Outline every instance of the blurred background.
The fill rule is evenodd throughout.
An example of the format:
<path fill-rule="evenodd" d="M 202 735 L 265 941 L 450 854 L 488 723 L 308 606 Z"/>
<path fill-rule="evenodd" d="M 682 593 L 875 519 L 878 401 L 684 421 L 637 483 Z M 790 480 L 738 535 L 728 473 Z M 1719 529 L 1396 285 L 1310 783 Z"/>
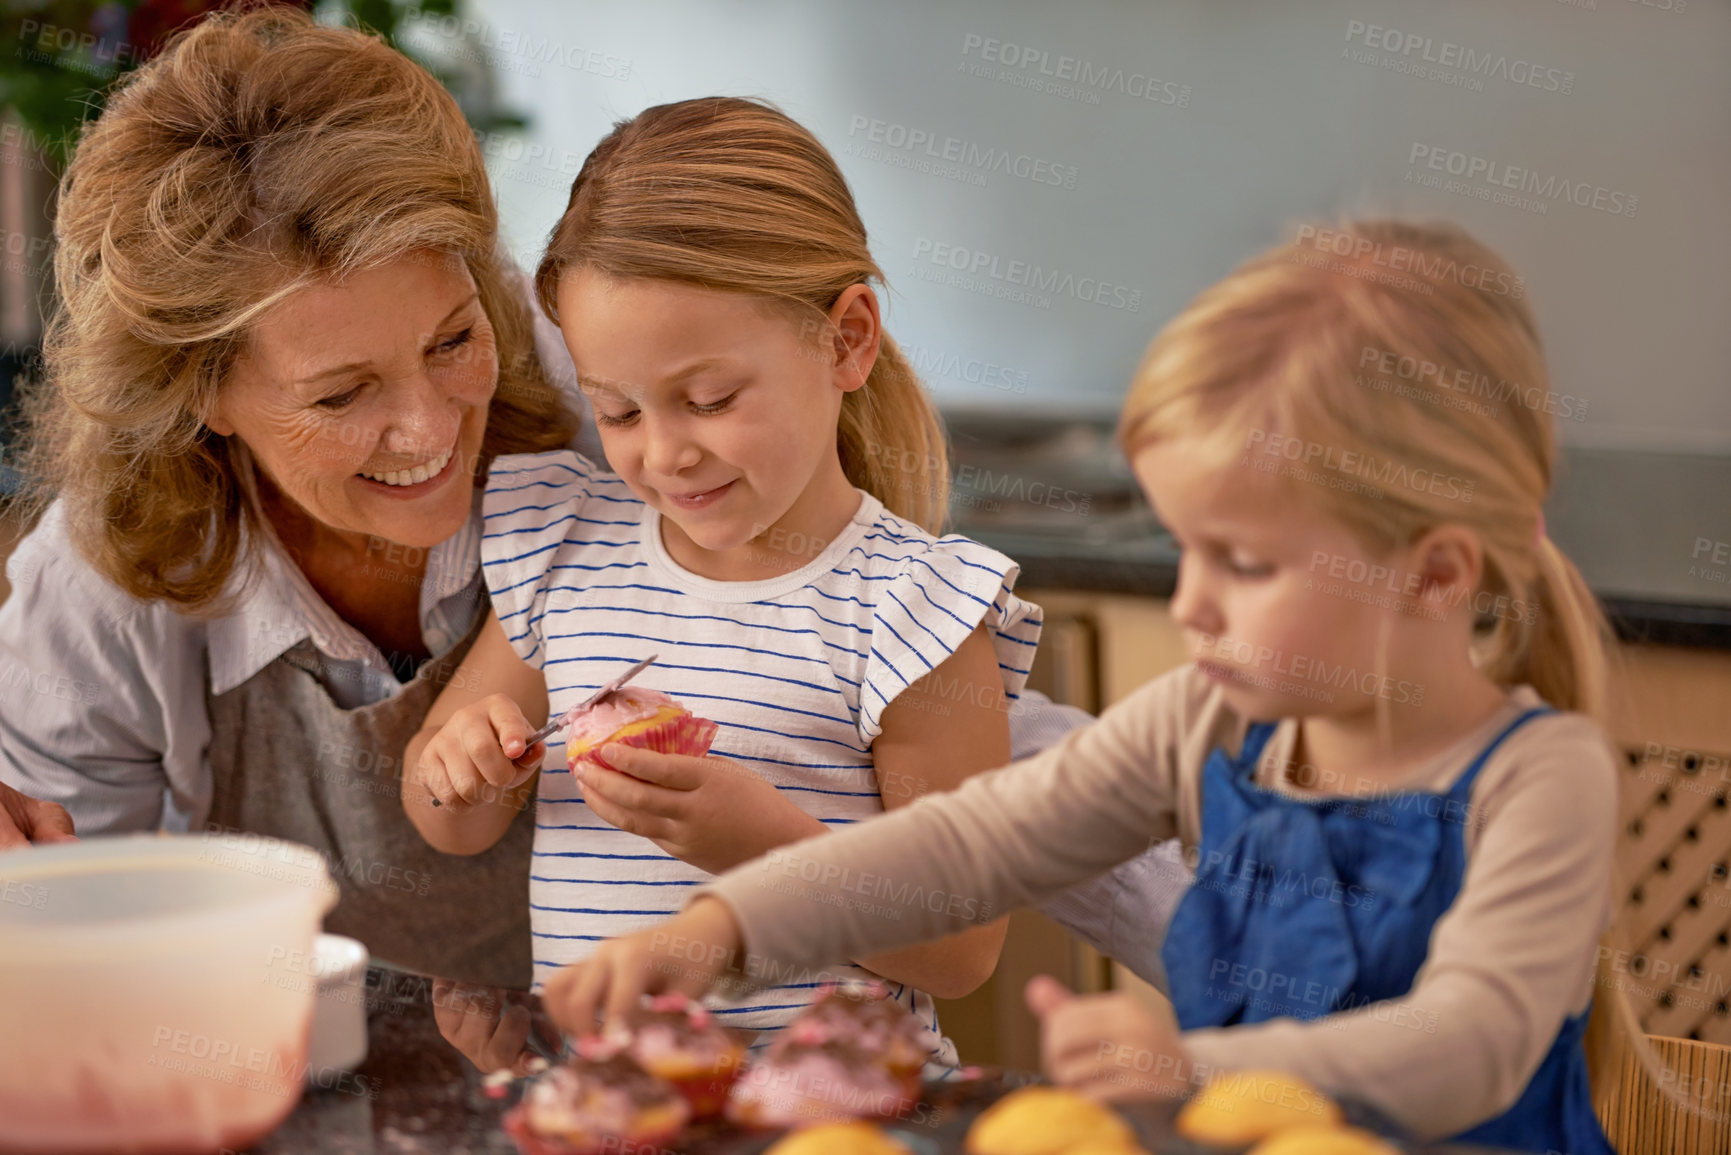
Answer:
<path fill-rule="evenodd" d="M 530 111 L 527 127 L 487 142 L 510 240 L 532 257 L 564 206 L 574 168 L 611 124 L 652 104 L 715 93 L 766 96 L 813 130 L 843 165 L 891 283 L 891 329 L 915 354 L 939 402 L 958 410 L 1111 418 L 1148 338 L 1193 295 L 1301 221 L 1377 214 L 1457 220 L 1501 252 L 1527 279 L 1560 389 L 1589 401 L 1584 418 L 1561 426 L 1570 443 L 1633 448 L 1731 450 L 1731 330 L 1718 323 L 1731 309 L 1731 71 L 1721 66 L 1731 35 L 1731 6 L 1709 2 L 1670 18 L 1628 0 L 1600 0 L 1596 11 L 1549 1 L 1327 0 L 1302 4 L 1194 1 L 1063 4 L 898 0 L 862 5 L 805 2 L 573 4 L 539 0 L 471 0 L 481 30 L 448 38 L 444 22 L 426 21 L 410 44 L 495 57 L 500 102 Z M 1454 179 L 1449 152 L 1527 169 L 1550 188 L 1493 202 L 1483 177 Z M 1598 206 L 1563 182 L 1622 195 Z M 1058 276 L 1008 278 L 1012 260 Z"/>
<path fill-rule="evenodd" d="M 487 158 L 510 247 L 532 269 L 586 153 L 614 122 L 654 104 L 715 93 L 769 98 L 823 139 L 850 180 L 888 280 L 887 320 L 946 413 L 956 456 L 955 525 L 1021 561 L 1023 587 L 1049 611 L 1035 681 L 1057 697 L 1097 711 L 1184 656 L 1164 611 L 1177 556 L 1137 492 L 1109 434 L 1127 379 L 1149 339 L 1196 292 L 1304 223 L 1372 215 L 1459 222 L 1511 261 L 1542 325 L 1566 450 L 1547 522 L 1615 617 L 1628 676 L 1615 734 L 1630 756 L 1623 864 L 1642 948 L 1694 974 L 1731 975 L 1731 822 L 1724 781 L 1684 793 L 1665 784 L 1731 751 L 1731 566 L 1731 460 L 1731 4 L 1721 0 L 1230 0 L 876 0 L 450 0 L 412 5 L 377 1 L 314 5 L 321 18 L 366 23 L 435 71 L 460 99 Z M 52 286 L 47 262 L 54 175 L 80 119 L 100 108 L 100 89 L 206 4 L 7 2 L 0 195 L 3 380 L 29 367 Z M 1036 916 L 1026 916 L 991 987 L 945 1016 L 965 1053 L 1031 1066 L 1032 1029 L 1015 996 L 1026 973 L 1052 969 L 1085 988 L 1134 982 Z M 1649 1030 L 1731 1041 L 1725 999 L 1685 1006 L 1656 990 L 1646 1002 Z"/>
<path fill-rule="evenodd" d="M 1571 452 L 1551 515 L 1553 530 L 1604 594 L 1648 607 L 1629 622 L 1679 618 L 1656 604 L 1708 606 L 1721 627 L 1731 618 L 1731 583 L 1700 576 L 1696 547 L 1731 534 L 1712 498 L 1730 489 L 1731 363 L 1731 117 L 1731 6 L 1718 0 L 1469 0 L 1323 0 L 1311 3 L 1093 0 L 1059 7 L 1027 0 L 891 0 L 867 6 L 804 0 L 436 0 L 416 5 L 369 0 L 314 5 L 322 17 L 374 26 L 445 79 L 469 115 L 492 171 L 509 245 L 531 269 L 587 151 L 613 123 L 653 104 L 716 92 L 770 98 L 827 143 L 853 186 L 889 284 L 888 322 L 950 418 L 961 465 L 955 515 L 1037 560 L 1083 549 L 1115 586 L 1164 548 L 1106 434 L 1131 371 L 1151 336 L 1198 290 L 1303 223 L 1370 214 L 1457 221 L 1493 246 L 1518 269 L 1547 341 L 1555 391 L 1569 400 L 1558 431 Z M 101 82 L 150 53 L 165 33 L 212 4 L 7 0 L 39 25 L 6 52 L 5 256 L 0 331 L 13 370 L 34 343 L 47 290 L 46 189 L 78 118 L 99 106 Z M 1019 499 L 1026 492 L 1069 494 L 1054 505 Z"/>

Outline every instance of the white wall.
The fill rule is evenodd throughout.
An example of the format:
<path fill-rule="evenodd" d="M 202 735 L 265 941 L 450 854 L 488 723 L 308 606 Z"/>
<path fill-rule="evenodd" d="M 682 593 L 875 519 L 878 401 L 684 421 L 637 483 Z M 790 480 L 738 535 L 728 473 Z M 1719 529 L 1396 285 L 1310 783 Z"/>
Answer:
<path fill-rule="evenodd" d="M 956 407 L 1111 413 L 1146 341 L 1192 294 L 1305 218 L 1376 213 L 1457 220 L 1499 249 L 1525 277 L 1550 350 L 1555 389 L 1587 401 L 1584 418 L 1560 423 L 1571 444 L 1731 451 L 1731 4 L 1717 0 L 1099 0 L 872 0 L 735 0 L 471 0 L 471 41 L 497 68 L 505 103 L 533 114 L 527 134 L 486 141 L 510 238 L 530 264 L 562 208 L 577 165 L 613 121 L 655 103 L 714 93 L 768 96 L 809 126 L 834 150 L 855 191 L 891 288 L 891 331 L 918 354 L 942 403 Z M 1530 194 L 1543 211 L 1484 201 L 1485 181 L 1465 181 L 1473 195 L 1408 182 L 1431 173 L 1415 147 L 1480 158 L 1598 191 L 1600 209 Z M 931 280 L 939 244 L 964 247 L 1005 274 L 1013 260 L 1038 264 L 1132 311 L 1057 293 L 1023 304 Z M 1401 71 L 1442 58 L 1460 75 L 1465 52 L 1487 63 L 1463 85 Z M 964 163 L 940 173 L 898 167 L 948 143 Z M 1041 68 L 1067 76 L 1073 93 L 1040 91 Z M 1030 176 L 989 169 L 990 149 L 1010 155 Z M 998 366 L 990 383 L 966 381 L 968 362 Z"/>

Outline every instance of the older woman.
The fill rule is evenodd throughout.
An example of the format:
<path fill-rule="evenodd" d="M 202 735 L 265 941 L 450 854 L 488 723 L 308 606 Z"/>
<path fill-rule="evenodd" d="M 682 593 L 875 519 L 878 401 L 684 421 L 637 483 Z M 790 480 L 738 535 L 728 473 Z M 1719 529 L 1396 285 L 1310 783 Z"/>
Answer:
<path fill-rule="evenodd" d="M 48 371 L 30 410 L 31 473 L 43 483 L 36 524 L 7 566 L 14 590 L 0 611 L 0 847 L 129 830 L 241 830 L 316 846 L 330 858 L 342 896 L 326 927 L 361 938 L 382 960 L 490 985 L 527 986 L 530 969 L 526 902 L 531 810 L 492 851 L 465 859 L 432 852 L 402 816 L 399 757 L 487 614 L 479 565 L 477 488 L 495 455 L 563 447 L 579 428 L 573 373 L 556 331 L 531 319 L 522 275 L 498 252 L 496 215 L 478 148 L 457 106 L 431 76 L 381 43 L 353 31 L 318 27 L 295 9 L 211 18 L 129 79 L 80 142 L 59 199 L 57 273 L 63 306 L 47 342 Z M 1027 692 L 1010 718 L 1014 755 L 1025 758 L 1088 717 Z M 447 1030 L 478 1061 L 511 1057 L 522 1038 L 485 1017 Z M 1085 903 L 1085 932 L 1125 903 L 1121 885 Z"/>
<path fill-rule="evenodd" d="M 61 310 L 48 335 L 46 381 L 31 410 L 32 469 L 51 500 L 8 566 L 14 589 L 0 613 L 0 772 L 8 784 L 0 827 L 13 840 L 129 830 L 235 829 L 290 838 L 326 852 L 342 892 L 327 928 L 361 938 L 385 960 L 480 981 L 521 986 L 529 976 L 525 898 L 530 816 L 490 853 L 463 859 L 432 852 L 403 818 L 397 796 L 400 754 L 486 614 L 478 560 L 477 487 L 494 455 L 566 445 L 579 422 L 543 372 L 520 274 L 498 250 L 496 214 L 477 143 L 453 100 L 429 74 L 379 41 L 280 9 L 208 20 L 131 78 L 81 140 L 63 185 L 56 222 Z"/>

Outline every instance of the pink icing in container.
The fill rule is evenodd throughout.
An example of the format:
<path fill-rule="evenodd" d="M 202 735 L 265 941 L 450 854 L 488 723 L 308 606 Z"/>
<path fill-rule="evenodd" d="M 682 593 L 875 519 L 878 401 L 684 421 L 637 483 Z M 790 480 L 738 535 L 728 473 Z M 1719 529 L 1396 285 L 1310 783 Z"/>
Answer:
<path fill-rule="evenodd" d="M 308 847 L 254 835 L 109 836 L 0 854 L 0 1069 L 0 1151 L 202 1152 L 244 1148 L 275 1128 L 294 1108 L 302 1093 L 311 1018 L 320 979 L 313 942 L 338 895 L 322 857 Z"/>

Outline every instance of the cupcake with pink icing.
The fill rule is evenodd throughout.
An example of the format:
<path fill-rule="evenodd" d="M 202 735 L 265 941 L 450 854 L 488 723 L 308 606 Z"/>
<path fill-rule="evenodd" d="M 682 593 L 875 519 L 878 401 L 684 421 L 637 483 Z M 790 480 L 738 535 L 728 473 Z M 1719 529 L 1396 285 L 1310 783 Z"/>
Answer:
<path fill-rule="evenodd" d="M 660 752 L 701 756 L 707 753 L 718 728 L 715 722 L 694 716 L 669 695 L 632 684 L 613 692 L 571 719 L 567 734 L 568 766 L 574 771 L 586 761 L 613 770 L 598 754 L 599 749 L 612 741 Z"/>
<path fill-rule="evenodd" d="M 630 1036 L 626 1051 L 645 1069 L 675 1087 L 690 1104 L 693 1121 L 719 1117 L 741 1069 L 747 1050 L 739 1038 L 718 1023 L 705 1007 L 676 992 L 650 997 L 626 1018 L 624 1025 Z"/>
<path fill-rule="evenodd" d="M 785 1127 L 824 1121 L 906 1115 L 921 1099 L 921 1071 L 934 1043 L 930 1030 L 891 998 L 882 983 L 831 985 L 787 1027 L 766 1052 L 734 1085 L 726 1113 L 730 1120 L 749 1127 Z"/>
<path fill-rule="evenodd" d="M 541 1073 L 529 1086 L 521 1102 L 504 1117 L 503 1127 L 523 1155 L 600 1155 L 604 1152 L 651 1150 L 676 1139 L 690 1118 L 690 1107 L 676 1089 L 645 1070 L 627 1054 L 602 1048 L 589 1055 L 580 1053 Z"/>
<path fill-rule="evenodd" d="M 849 983 L 826 986 L 817 999 L 786 1028 L 786 1037 L 792 1042 L 820 1044 L 838 1040 L 848 1042 L 869 1054 L 895 1074 L 907 1075 L 920 1073 L 936 1042 L 930 1030 L 898 1003 L 889 998 L 883 983 Z"/>
<path fill-rule="evenodd" d="M 728 1120 L 749 1128 L 782 1128 L 860 1118 L 899 1118 L 909 1113 L 920 1101 L 921 1084 L 918 1075 L 906 1076 L 891 1072 L 875 1055 L 839 1038 L 819 1044 L 780 1040 L 758 1061 L 751 1065 L 734 1085 L 725 1111 Z"/>

